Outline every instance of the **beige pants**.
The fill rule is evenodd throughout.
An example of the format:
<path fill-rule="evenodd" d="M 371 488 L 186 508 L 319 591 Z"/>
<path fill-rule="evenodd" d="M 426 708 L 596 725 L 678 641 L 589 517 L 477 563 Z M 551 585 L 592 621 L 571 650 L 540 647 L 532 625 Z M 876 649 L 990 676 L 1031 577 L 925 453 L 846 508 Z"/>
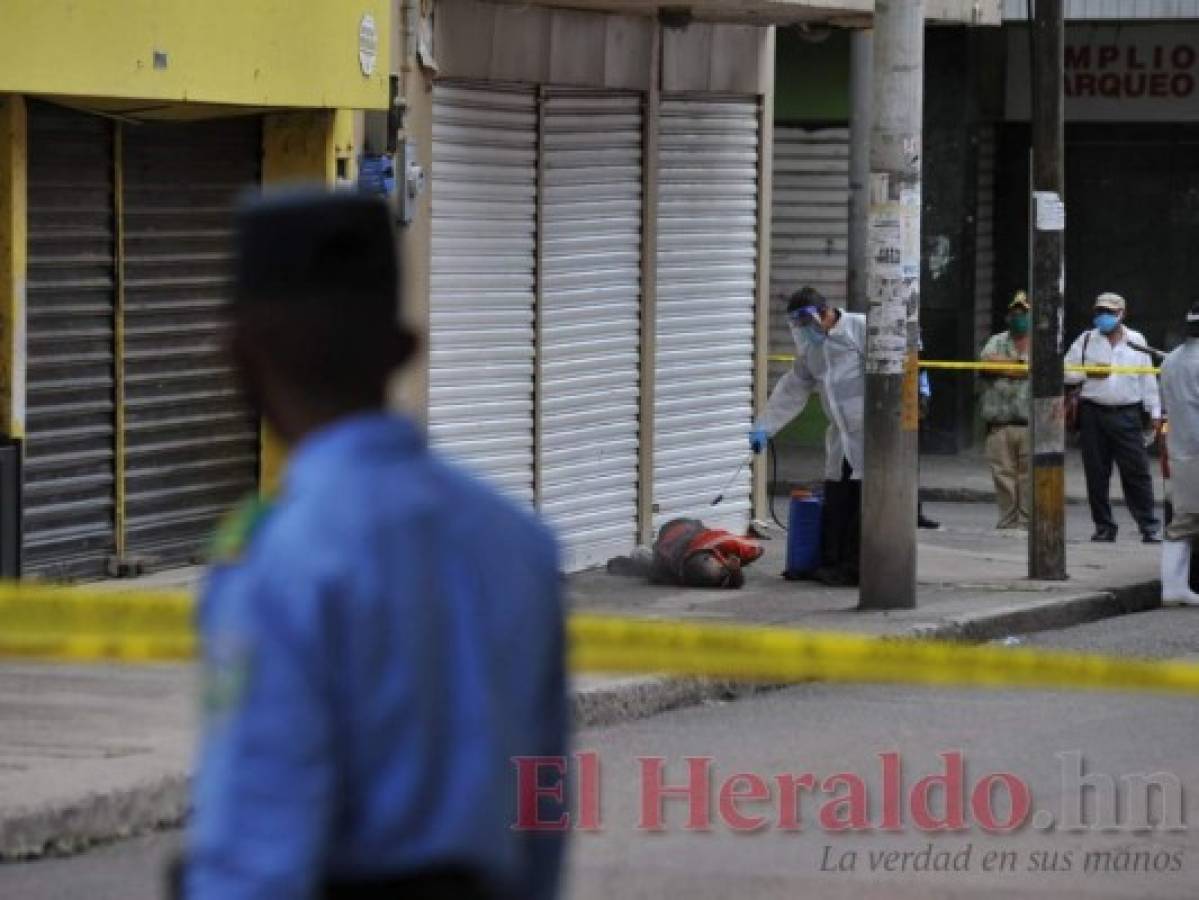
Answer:
<path fill-rule="evenodd" d="M 996 527 L 1001 529 L 1027 527 L 1029 522 L 1031 485 L 1029 479 L 1029 428 L 1024 425 L 993 426 L 986 440 L 986 451 L 991 467 L 999 511 L 999 520 Z"/>

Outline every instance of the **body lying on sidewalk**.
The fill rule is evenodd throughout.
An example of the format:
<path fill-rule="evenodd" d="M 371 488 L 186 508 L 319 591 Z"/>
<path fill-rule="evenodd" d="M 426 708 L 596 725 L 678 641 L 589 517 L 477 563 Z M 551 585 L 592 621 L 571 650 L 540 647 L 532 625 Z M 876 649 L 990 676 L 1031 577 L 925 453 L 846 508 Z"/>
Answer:
<path fill-rule="evenodd" d="M 697 519 L 680 518 L 672 520 L 663 525 L 652 549 L 641 548 L 629 556 L 616 557 L 608 562 L 608 571 L 612 574 L 648 577 L 652 583 L 696 587 L 741 588 L 744 583 L 743 567 L 760 558 L 765 550 L 757 542 L 722 529 L 710 529 Z"/>

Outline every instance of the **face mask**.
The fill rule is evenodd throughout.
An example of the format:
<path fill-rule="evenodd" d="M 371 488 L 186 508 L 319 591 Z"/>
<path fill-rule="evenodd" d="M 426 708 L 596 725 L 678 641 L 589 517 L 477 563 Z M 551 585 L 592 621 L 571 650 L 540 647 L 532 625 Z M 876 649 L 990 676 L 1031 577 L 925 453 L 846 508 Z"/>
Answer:
<path fill-rule="evenodd" d="M 1113 313 L 1106 312 L 1095 314 L 1093 321 L 1094 326 L 1099 330 L 1101 334 L 1107 335 L 1114 331 L 1119 323 L 1119 316 Z"/>
<path fill-rule="evenodd" d="M 826 332 L 818 326 L 814 325 L 809 325 L 804 328 L 804 335 L 807 340 L 815 346 L 824 344 L 828 336 Z"/>
<path fill-rule="evenodd" d="M 1029 324 L 1029 315 L 1026 313 L 1014 314 L 1009 317 L 1009 327 L 1011 332 L 1016 335 L 1023 335 L 1028 332 Z"/>

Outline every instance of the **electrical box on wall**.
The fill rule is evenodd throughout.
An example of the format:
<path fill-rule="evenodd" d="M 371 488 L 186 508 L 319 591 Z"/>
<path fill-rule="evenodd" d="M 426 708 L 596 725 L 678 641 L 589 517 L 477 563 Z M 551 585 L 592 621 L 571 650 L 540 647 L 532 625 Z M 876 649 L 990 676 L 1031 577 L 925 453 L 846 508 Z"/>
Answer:
<path fill-rule="evenodd" d="M 397 161 L 397 169 L 401 176 L 398 217 L 399 222 L 406 225 L 412 221 L 420 196 L 426 187 L 426 174 L 417 157 L 417 143 L 413 140 L 407 140 L 400 146 Z"/>

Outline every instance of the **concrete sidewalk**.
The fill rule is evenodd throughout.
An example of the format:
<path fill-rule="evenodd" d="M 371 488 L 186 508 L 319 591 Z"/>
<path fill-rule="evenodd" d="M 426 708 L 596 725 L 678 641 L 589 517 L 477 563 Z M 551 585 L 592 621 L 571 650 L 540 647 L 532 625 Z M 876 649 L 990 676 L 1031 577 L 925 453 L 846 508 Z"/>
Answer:
<path fill-rule="evenodd" d="M 921 497 L 926 501 L 995 502 L 995 492 L 988 461 L 980 447 L 955 455 L 921 455 L 919 472 Z M 788 494 L 792 485 L 816 485 L 823 480 L 824 460 L 823 451 L 795 445 L 776 444 L 778 456 L 776 494 Z M 1066 453 L 1066 490 L 1067 504 L 1084 506 L 1087 502 L 1085 477 L 1079 450 L 1073 449 Z M 1162 480 L 1160 459 L 1150 458 L 1150 470 L 1154 483 L 1155 496 L 1160 504 L 1162 497 Z M 1113 506 L 1123 506 L 1124 502 L 1118 479 L 1113 472 L 1111 499 Z M 1129 522 L 1121 523 L 1122 530 L 1134 526 Z"/>
<path fill-rule="evenodd" d="M 920 531 L 919 609 L 884 613 L 857 613 L 857 591 L 782 580 L 783 537 L 770 541 L 767 555 L 749 570 L 743 591 L 688 590 L 658 587 L 598 571 L 575 575 L 569 581 L 572 607 L 584 611 L 906 635 L 910 634 L 983 639 L 1065 625 L 1158 605 L 1158 548 L 1140 544 L 1128 522 L 1118 544 L 1090 544 L 1091 525 L 1083 507 L 1070 506 L 1068 527 L 1070 580 L 1059 584 L 1025 580 L 1025 534 L 993 531 L 994 508 L 984 503 L 928 503 L 926 511 L 946 524 L 942 531 Z M 95 667 L 10 664 L 0 666 L 0 859 L 73 851 L 93 843 L 180 821 L 185 811 L 187 779 L 195 735 L 195 673 L 191 666 Z M 575 712 L 581 726 L 609 723 L 677 706 L 734 696 L 751 688 L 707 681 L 636 677 L 614 679 L 587 677 L 576 681 Z M 166 573 L 122 586 L 193 583 L 196 570 Z"/>

